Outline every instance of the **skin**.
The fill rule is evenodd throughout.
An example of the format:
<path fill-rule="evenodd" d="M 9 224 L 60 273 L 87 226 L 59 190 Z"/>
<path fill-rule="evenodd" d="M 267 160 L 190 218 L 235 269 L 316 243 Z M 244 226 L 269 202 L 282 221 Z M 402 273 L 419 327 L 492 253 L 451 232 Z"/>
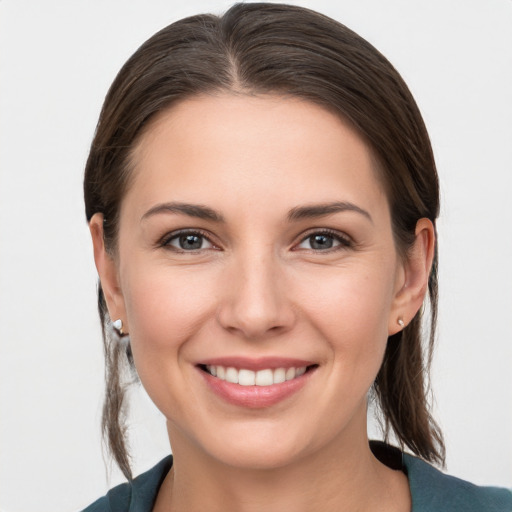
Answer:
<path fill-rule="evenodd" d="M 380 464 L 369 451 L 366 429 L 367 395 L 381 364 L 388 336 L 400 330 L 399 317 L 407 323 L 422 305 L 433 255 L 434 234 L 431 222 L 423 218 L 417 223 L 415 243 L 405 261 L 398 255 L 393 238 L 388 200 L 377 177 L 378 168 L 368 147 L 351 127 L 323 108 L 298 99 L 221 94 L 191 98 L 160 114 L 146 130 L 133 153 L 134 179 L 121 205 L 118 248 L 114 256 L 104 250 L 101 214 L 96 214 L 90 222 L 96 263 L 112 319 L 121 318 L 130 338 L 137 370 L 145 389 L 166 418 L 175 462 L 160 491 L 154 510 L 313 511 L 411 510 L 407 476 Z M 236 406 L 215 395 L 205 383 L 197 364 L 201 359 L 227 356 L 275 356 L 300 358 L 318 365 L 299 392 L 273 406 L 256 409 Z M 289 212 L 295 208 L 336 202 L 347 202 L 363 211 L 347 210 L 290 221 Z M 206 206 L 224 218 L 222 222 L 171 211 L 147 212 L 169 201 Z M 176 232 L 185 229 L 205 235 L 201 250 L 181 250 Z M 326 232 L 328 249 L 313 247 L 311 235 Z"/>

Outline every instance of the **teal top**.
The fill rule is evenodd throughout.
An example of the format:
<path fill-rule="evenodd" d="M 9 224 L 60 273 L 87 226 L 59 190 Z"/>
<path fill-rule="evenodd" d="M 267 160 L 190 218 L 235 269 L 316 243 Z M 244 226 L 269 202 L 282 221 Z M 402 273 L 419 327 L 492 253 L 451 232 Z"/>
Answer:
<path fill-rule="evenodd" d="M 460 479 L 444 474 L 427 463 L 411 455 L 402 454 L 400 452 L 402 470 L 407 474 L 412 498 L 412 512 L 512 512 L 512 490 L 494 487 L 480 487 Z M 151 469 L 135 478 L 132 482 L 119 485 L 111 490 L 104 496 L 85 509 L 83 512 L 151 512 L 159 489 L 165 477 L 172 466 L 172 456 L 168 456 Z M 378 458 L 391 467 L 396 469 L 395 464 L 391 462 L 398 450 L 390 447 L 383 449 L 382 445 L 376 454 Z"/>

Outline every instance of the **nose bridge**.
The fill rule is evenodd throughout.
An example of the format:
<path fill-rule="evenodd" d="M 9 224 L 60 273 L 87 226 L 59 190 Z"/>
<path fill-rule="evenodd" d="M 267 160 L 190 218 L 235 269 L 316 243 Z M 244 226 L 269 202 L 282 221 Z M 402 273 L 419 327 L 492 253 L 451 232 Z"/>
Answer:
<path fill-rule="evenodd" d="M 293 324 L 294 318 L 292 307 L 284 285 L 285 277 L 281 262 L 271 247 L 263 247 L 257 248 L 246 248 L 234 257 L 226 277 L 224 300 L 222 302 L 219 316 L 221 323 L 226 329 L 238 332 L 251 339 L 265 336 L 271 333 L 283 332 Z"/>

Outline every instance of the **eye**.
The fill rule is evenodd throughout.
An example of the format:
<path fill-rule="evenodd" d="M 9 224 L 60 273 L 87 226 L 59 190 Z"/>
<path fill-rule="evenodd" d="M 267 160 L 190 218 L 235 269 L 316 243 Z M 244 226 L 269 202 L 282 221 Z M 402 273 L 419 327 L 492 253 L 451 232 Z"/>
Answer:
<path fill-rule="evenodd" d="M 182 252 L 190 252 L 214 248 L 214 246 L 205 235 L 199 232 L 188 231 L 184 232 L 183 231 L 178 233 L 172 234 L 162 241 L 162 245 L 176 250 Z"/>
<path fill-rule="evenodd" d="M 317 251 L 324 251 L 335 250 L 339 248 L 347 247 L 351 247 L 351 242 L 348 238 L 343 236 L 340 234 L 328 231 L 323 231 L 319 232 L 315 232 L 310 234 L 301 241 L 296 248 Z"/>

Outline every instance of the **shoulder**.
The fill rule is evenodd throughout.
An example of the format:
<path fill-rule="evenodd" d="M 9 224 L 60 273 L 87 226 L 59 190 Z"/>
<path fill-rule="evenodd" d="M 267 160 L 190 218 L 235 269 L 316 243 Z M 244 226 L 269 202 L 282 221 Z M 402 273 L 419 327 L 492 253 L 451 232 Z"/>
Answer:
<path fill-rule="evenodd" d="M 403 454 L 403 460 L 404 468 L 408 476 L 413 504 L 413 512 L 454 512 L 458 511 L 471 512 L 512 512 L 512 490 L 494 487 L 480 487 L 463 480 L 444 474 L 427 463 L 411 455 Z"/>
<path fill-rule="evenodd" d="M 172 466 L 172 456 L 168 456 L 148 471 L 136 477 L 133 481 L 121 484 L 113 488 L 103 497 L 97 500 L 82 511 L 84 512 L 125 512 L 128 510 L 135 512 L 150 512 L 154 503 L 159 489 L 165 477 Z"/>

